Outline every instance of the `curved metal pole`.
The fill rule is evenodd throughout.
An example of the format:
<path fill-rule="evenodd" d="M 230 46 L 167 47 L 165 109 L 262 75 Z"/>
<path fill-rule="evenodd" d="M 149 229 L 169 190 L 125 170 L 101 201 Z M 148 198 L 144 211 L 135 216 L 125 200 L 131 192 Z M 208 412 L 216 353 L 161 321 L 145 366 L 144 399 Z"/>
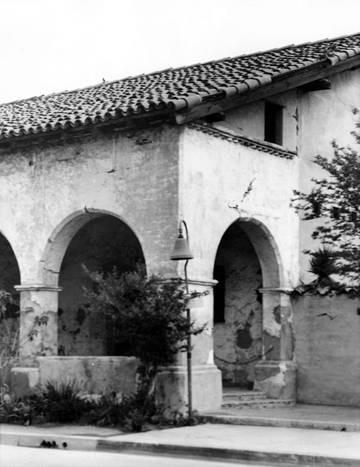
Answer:
<path fill-rule="evenodd" d="M 189 420 L 192 416 L 192 354 L 191 331 L 190 329 L 191 325 L 191 320 L 190 309 L 188 306 L 186 309 L 186 317 L 188 326 L 187 341 L 187 376 L 188 408 L 188 414 Z M 188 260 L 186 260 L 184 266 L 185 280 L 186 294 L 189 295 L 189 289 L 187 272 Z"/>
<path fill-rule="evenodd" d="M 191 327 L 191 318 L 190 309 L 188 306 L 186 309 L 186 317 L 188 326 L 187 341 L 186 349 L 187 355 L 187 382 L 188 404 L 188 415 L 189 419 L 192 418 L 192 347 L 190 327 Z M 189 234 L 187 224 L 182 218 L 179 223 L 179 236 L 183 237 L 182 225 L 185 229 L 186 238 L 189 242 Z M 187 270 L 189 259 L 187 259 L 184 265 L 185 287 L 187 297 L 189 297 L 189 288 Z"/>
<path fill-rule="evenodd" d="M 185 220 L 181 219 L 183 220 L 180 220 L 179 227 L 179 233 L 182 234 L 182 229 L 181 224 L 183 224 L 185 228 L 186 238 L 189 242 L 189 234 L 187 225 L 185 221 Z"/>

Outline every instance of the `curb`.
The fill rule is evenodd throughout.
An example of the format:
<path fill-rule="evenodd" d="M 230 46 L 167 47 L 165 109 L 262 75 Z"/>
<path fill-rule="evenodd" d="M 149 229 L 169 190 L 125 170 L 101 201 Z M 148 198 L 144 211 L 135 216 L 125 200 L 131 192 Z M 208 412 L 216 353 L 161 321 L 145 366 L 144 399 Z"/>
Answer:
<path fill-rule="evenodd" d="M 123 453 L 133 454 L 141 452 L 147 454 L 162 454 L 179 457 L 204 458 L 213 460 L 246 461 L 258 462 L 268 464 L 335 466 L 360 466 L 360 458 L 356 459 L 324 456 L 319 455 L 256 451 L 252 450 L 243 450 L 211 447 L 189 446 L 170 444 L 149 443 L 128 441 L 114 441 L 97 437 L 83 436 L 71 436 L 47 433 L 45 438 L 43 434 L 22 434 L 20 435 L 13 432 L 1 434 L 0 440 L 0 444 L 4 444 L 25 447 L 40 448 L 43 441 L 56 443 L 55 448 L 65 450 L 96 451 L 109 451 Z"/>
<path fill-rule="evenodd" d="M 350 423 L 346 422 L 342 423 L 337 422 L 313 421 L 290 419 L 262 418 L 260 417 L 246 417 L 248 416 L 241 417 L 229 415 L 209 415 L 203 414 L 202 417 L 209 423 L 218 424 L 218 423 L 230 425 L 249 426 L 277 427 L 280 428 L 290 428 L 311 429 L 333 431 L 360 432 L 360 423 Z"/>
<path fill-rule="evenodd" d="M 141 442 L 118 441 L 100 440 L 97 447 L 98 450 L 124 452 L 131 453 L 166 454 L 181 457 L 189 457 L 193 458 L 197 457 L 204 458 L 208 458 L 212 460 L 247 461 L 278 465 L 280 464 L 291 465 L 307 465 L 328 466 L 340 466 L 344 467 L 349 466 L 360 466 L 360 459 L 340 458 L 315 455 L 271 452 L 217 448 L 202 447 L 178 445 L 141 443 Z"/>
<path fill-rule="evenodd" d="M 99 439 L 98 437 L 66 435 L 56 434 L 57 433 L 37 434 L 18 434 L 15 432 L 0 433 L 0 445 L 2 444 L 23 447 L 42 448 L 41 443 L 44 441 L 52 443 L 54 442 L 57 444 L 51 449 L 58 448 L 64 450 L 77 450 L 94 451 L 96 450 Z"/>

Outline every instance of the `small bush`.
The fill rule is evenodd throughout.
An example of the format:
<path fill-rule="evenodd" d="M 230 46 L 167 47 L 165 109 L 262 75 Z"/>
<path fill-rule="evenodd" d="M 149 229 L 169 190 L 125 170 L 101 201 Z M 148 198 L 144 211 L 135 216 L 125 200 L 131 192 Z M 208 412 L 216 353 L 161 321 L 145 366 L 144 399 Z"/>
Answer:
<path fill-rule="evenodd" d="M 165 280 L 159 276 L 147 275 L 145 269 L 140 266 L 134 271 L 121 273 L 115 268 L 109 273 L 90 272 L 86 270 L 93 283 L 91 288 L 85 289 L 85 295 L 88 302 L 85 306 L 93 313 L 106 317 L 109 323 L 109 327 L 112 331 L 111 339 L 118 355 L 128 355 L 133 356 L 140 360 L 138 371 L 139 388 L 136 394 L 124 402 L 126 407 L 130 406 L 134 427 L 140 427 L 142 417 L 146 420 L 148 416 L 148 409 L 153 403 L 153 396 L 155 389 L 155 379 L 158 368 L 174 363 L 179 352 L 187 350 L 188 335 L 196 335 L 204 331 L 205 325 L 200 326 L 190 319 L 186 312 L 190 300 L 203 294 L 194 291 L 188 294 L 181 279 L 171 279 Z M 120 412 L 124 409 L 124 405 L 113 409 Z"/>
<path fill-rule="evenodd" d="M 329 279 L 329 275 L 335 274 L 339 272 L 339 267 L 336 260 L 334 253 L 328 248 L 325 247 L 311 253 L 310 268 L 310 272 L 318 276 L 319 280 Z"/>
<path fill-rule="evenodd" d="M 75 381 L 56 383 L 48 381 L 44 387 L 31 396 L 30 401 L 31 408 L 35 415 L 43 417 L 46 422 L 66 423 L 77 422 L 93 407 L 93 403 L 81 396 L 81 392 Z"/>
<path fill-rule="evenodd" d="M 137 392 L 132 395 L 124 397 L 120 400 L 113 394 L 109 396 L 104 396 L 96 403 L 94 408 L 90 411 L 90 417 L 89 421 L 101 426 L 118 426 L 127 431 L 142 431 L 145 425 L 151 423 L 152 418 L 158 411 L 154 397 L 148 395 L 148 390 L 146 386 L 140 386 Z"/>
<path fill-rule="evenodd" d="M 29 401 L 17 400 L 12 397 L 9 392 L 7 385 L 3 385 L 0 391 L 0 423 L 27 424 L 31 424 L 31 409 Z"/>

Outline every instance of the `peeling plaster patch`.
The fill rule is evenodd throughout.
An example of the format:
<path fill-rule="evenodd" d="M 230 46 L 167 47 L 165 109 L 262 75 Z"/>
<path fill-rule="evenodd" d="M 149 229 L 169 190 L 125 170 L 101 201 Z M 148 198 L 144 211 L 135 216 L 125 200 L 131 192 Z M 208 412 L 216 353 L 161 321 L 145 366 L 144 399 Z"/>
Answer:
<path fill-rule="evenodd" d="M 265 330 L 263 334 L 263 339 L 266 357 L 268 359 L 278 359 L 280 355 L 280 338 L 269 335 Z"/>
<path fill-rule="evenodd" d="M 273 366 L 271 367 L 265 367 L 261 368 L 261 372 L 259 371 L 257 371 L 257 381 L 267 381 L 277 376 L 280 371 L 279 365 L 274 367 Z"/>
<path fill-rule="evenodd" d="M 266 312 L 264 313 L 263 326 L 264 332 L 266 331 L 268 334 L 274 337 L 280 337 L 281 325 L 277 322 L 273 313 Z"/>
<path fill-rule="evenodd" d="M 281 324 L 281 309 L 280 305 L 279 305 L 275 307 L 273 312 L 274 314 L 275 321 L 279 324 Z"/>
<path fill-rule="evenodd" d="M 271 377 L 266 379 L 267 384 L 271 384 L 275 387 L 283 388 L 285 386 L 286 382 L 286 366 L 284 366 L 281 362 L 277 370 L 277 374 Z"/>
<path fill-rule="evenodd" d="M 220 244 L 215 264 L 224 268 L 225 276 L 225 323 L 215 323 L 214 333 L 215 362 L 222 372 L 223 379 L 232 384 L 236 384 L 247 388 L 254 379 L 254 367 L 262 353 L 262 306 L 258 299 L 257 291 L 262 282 L 260 265 L 256 254 L 249 238 L 238 225 L 234 224 L 225 233 Z"/>
<path fill-rule="evenodd" d="M 256 367 L 256 389 L 264 391 L 269 398 L 281 398 L 295 400 L 296 396 L 296 364 L 291 361 L 277 361 L 279 362 L 271 361 L 263 361 Z"/>
<path fill-rule="evenodd" d="M 253 342 L 253 340 L 251 336 L 251 327 L 249 323 L 246 323 L 245 328 L 243 329 L 238 329 L 236 332 L 236 343 L 239 348 L 246 349 L 250 348 Z"/>
<path fill-rule="evenodd" d="M 207 364 L 214 364 L 214 354 L 213 350 L 210 350 L 208 355 Z"/>

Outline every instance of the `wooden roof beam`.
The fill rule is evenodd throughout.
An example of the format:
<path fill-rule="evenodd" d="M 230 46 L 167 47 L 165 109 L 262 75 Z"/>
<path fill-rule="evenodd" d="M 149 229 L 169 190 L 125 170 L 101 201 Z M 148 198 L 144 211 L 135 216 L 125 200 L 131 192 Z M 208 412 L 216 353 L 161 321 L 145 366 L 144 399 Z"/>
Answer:
<path fill-rule="evenodd" d="M 331 89 L 331 81 L 328 79 L 322 78 L 324 79 L 319 79 L 306 84 L 300 87 L 299 89 L 304 92 L 311 92 L 318 91 L 327 90 Z"/>
<path fill-rule="evenodd" d="M 279 79 L 273 79 L 271 83 L 239 95 L 229 98 L 207 103 L 202 103 L 190 109 L 185 109 L 175 114 L 176 123 L 180 125 L 203 118 L 207 115 L 214 113 L 220 113 L 239 106 L 267 98 L 267 97 L 285 92 L 291 89 L 298 88 L 311 82 L 329 78 L 329 76 L 345 71 L 352 70 L 360 67 L 360 55 L 356 55 L 333 66 L 327 59 L 301 71 L 292 72 L 279 77 Z"/>

